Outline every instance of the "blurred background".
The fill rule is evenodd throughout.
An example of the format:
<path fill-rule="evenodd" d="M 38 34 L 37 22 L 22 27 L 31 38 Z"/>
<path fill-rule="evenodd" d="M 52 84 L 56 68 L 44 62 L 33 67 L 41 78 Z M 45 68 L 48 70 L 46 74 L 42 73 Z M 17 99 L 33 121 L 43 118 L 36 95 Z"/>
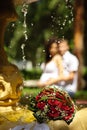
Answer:
<path fill-rule="evenodd" d="M 86 92 L 87 88 L 87 50 L 86 52 L 87 44 L 87 12 L 86 7 L 87 9 L 87 4 L 86 0 L 40 0 L 37 2 L 35 2 L 28 5 L 27 4 L 19 5 L 15 7 L 18 14 L 18 21 L 9 23 L 6 29 L 5 36 L 5 49 L 7 53 L 8 57 L 8 60 L 12 63 L 16 64 L 20 70 L 23 75 L 24 80 L 38 80 L 42 72 L 40 68 L 41 63 L 45 60 L 44 59 L 45 54 L 44 45 L 45 41 L 49 39 L 50 37 L 55 36 L 59 38 L 65 38 L 69 40 L 70 50 L 73 53 L 77 56 L 80 62 L 79 70 L 79 74 L 78 91 L 82 91 Z M 86 96 L 87 98 L 87 93 Z"/>

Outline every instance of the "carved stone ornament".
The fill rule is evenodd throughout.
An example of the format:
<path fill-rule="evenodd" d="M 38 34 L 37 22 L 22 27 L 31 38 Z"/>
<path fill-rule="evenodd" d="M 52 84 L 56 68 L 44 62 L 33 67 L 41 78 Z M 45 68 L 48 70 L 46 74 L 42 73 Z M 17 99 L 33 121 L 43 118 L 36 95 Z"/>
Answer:
<path fill-rule="evenodd" d="M 0 66 L 0 106 L 8 106 L 15 105 L 18 101 L 20 97 L 21 92 L 23 83 L 23 80 L 19 71 L 17 67 L 13 65 L 8 65 L 6 66 Z"/>

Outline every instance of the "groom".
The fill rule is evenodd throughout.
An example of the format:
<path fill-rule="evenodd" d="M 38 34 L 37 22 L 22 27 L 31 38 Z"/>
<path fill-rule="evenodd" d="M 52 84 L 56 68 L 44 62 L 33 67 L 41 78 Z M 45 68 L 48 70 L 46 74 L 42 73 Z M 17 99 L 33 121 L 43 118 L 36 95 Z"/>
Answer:
<path fill-rule="evenodd" d="M 62 40 L 59 40 L 58 50 L 60 55 L 62 56 L 62 61 L 64 70 L 63 75 L 63 76 L 51 79 L 47 84 L 46 82 L 46 86 L 51 85 L 57 83 L 59 84 L 57 85 L 69 93 L 70 96 L 73 97 L 77 90 L 78 78 L 78 70 L 79 62 L 76 56 L 69 51 L 69 48 L 68 41 L 64 39 L 60 39 Z"/>

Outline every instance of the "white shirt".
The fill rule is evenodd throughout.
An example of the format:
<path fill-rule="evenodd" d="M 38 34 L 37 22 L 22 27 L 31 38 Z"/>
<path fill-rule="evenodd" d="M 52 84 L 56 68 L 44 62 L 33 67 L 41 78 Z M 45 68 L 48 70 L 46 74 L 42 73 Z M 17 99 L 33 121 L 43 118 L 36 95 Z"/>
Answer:
<path fill-rule="evenodd" d="M 59 85 L 59 86 L 63 87 L 66 91 L 76 92 L 77 91 L 77 87 L 78 75 L 78 70 L 79 62 L 76 56 L 72 54 L 68 51 L 63 55 L 62 61 L 63 60 L 64 74 L 66 76 L 68 76 L 70 72 L 76 71 L 74 72 L 76 72 L 74 78 L 72 82 L 65 83 L 67 82 L 64 81 L 60 82 Z"/>

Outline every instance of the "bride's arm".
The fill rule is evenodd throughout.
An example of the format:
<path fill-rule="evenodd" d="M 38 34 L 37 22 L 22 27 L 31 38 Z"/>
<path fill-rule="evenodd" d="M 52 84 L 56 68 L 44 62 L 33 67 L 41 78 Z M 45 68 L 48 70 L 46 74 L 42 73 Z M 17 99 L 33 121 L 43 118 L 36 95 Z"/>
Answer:
<path fill-rule="evenodd" d="M 58 68 L 58 74 L 59 76 L 63 76 L 64 68 L 63 69 L 62 57 L 60 55 L 56 55 L 54 59 L 55 62 Z"/>

